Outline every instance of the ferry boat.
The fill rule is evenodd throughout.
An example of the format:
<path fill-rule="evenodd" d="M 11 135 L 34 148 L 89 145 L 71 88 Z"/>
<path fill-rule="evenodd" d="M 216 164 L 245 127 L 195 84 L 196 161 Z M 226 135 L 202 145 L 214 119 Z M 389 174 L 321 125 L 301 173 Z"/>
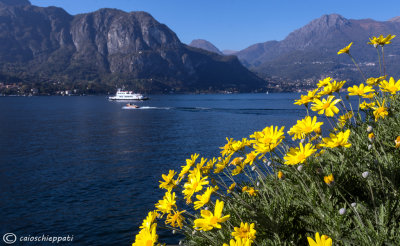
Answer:
<path fill-rule="evenodd" d="M 132 91 L 124 91 L 120 89 L 118 89 L 116 94 L 115 96 L 111 96 L 110 95 L 109 100 L 148 100 L 149 98 L 139 93 L 135 93 Z"/>

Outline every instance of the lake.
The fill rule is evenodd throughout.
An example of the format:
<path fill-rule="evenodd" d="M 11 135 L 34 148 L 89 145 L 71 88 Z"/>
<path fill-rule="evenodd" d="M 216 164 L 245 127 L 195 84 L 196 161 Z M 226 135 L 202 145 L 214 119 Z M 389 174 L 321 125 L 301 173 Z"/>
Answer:
<path fill-rule="evenodd" d="M 163 194 L 158 188 L 158 182 L 169 169 L 178 169 L 192 153 L 199 153 L 205 157 L 217 156 L 227 137 L 239 139 L 271 125 L 290 126 L 306 114 L 304 108 L 293 104 L 294 99 L 300 98 L 300 94 L 276 94 L 154 95 L 150 95 L 151 100 L 134 103 L 144 108 L 136 109 L 123 109 L 124 102 L 109 102 L 104 96 L 68 97 L 0 97 L 0 185 L 1 189 L 0 214 L 0 236 L 11 232 L 19 236 L 39 236 L 43 235 L 58 236 L 74 235 L 74 245 L 131 245 L 141 222 Z M 159 241 L 169 243 L 176 243 L 176 237 L 169 233 L 161 233 Z"/>

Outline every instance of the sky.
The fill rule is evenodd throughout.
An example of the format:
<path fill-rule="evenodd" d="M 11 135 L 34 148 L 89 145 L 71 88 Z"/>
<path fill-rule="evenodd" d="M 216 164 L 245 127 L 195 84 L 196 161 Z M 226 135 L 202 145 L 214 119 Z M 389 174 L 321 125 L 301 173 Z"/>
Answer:
<path fill-rule="evenodd" d="M 325 14 L 339 14 L 348 19 L 361 19 L 370 18 L 381 22 L 400 15 L 400 0 L 316 0 L 204 0 L 200 1 L 188 0 L 30 0 L 33 5 L 45 7 L 50 6 L 61 7 L 71 14 L 76 14 L 92 12 L 102 8 L 117 8 L 128 12 L 133 11 L 145 11 L 149 13 L 158 21 L 166 25 L 175 32 L 183 43 L 189 43 L 194 39 L 206 39 L 212 43 L 221 50 L 241 50 L 253 44 L 273 40 L 282 40 L 291 32 L 305 25 L 314 19 L 318 18 Z"/>

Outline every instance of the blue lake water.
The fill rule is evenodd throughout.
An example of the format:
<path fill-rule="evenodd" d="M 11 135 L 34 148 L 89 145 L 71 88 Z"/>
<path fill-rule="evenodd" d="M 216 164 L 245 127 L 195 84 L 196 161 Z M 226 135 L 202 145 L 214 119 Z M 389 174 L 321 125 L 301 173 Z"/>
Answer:
<path fill-rule="evenodd" d="M 49 235 L 53 236 L 74 235 L 74 244 L 83 245 L 130 245 L 133 241 L 139 225 L 147 213 L 162 196 L 162 192 L 157 189 L 161 174 L 167 173 L 169 169 L 176 169 L 185 164 L 185 159 L 195 152 L 207 157 L 217 156 L 227 137 L 239 139 L 270 125 L 290 126 L 306 114 L 304 108 L 293 104 L 294 99 L 300 98 L 300 94 L 231 94 L 227 95 L 153 95 L 149 101 L 134 103 L 145 108 L 137 109 L 123 109 L 125 103 L 108 101 L 104 96 L 70 97 L 0 97 L 0 237 L 9 232 L 22 236 Z M 176 237 L 163 233 L 159 238 L 161 242 L 174 243 Z"/>

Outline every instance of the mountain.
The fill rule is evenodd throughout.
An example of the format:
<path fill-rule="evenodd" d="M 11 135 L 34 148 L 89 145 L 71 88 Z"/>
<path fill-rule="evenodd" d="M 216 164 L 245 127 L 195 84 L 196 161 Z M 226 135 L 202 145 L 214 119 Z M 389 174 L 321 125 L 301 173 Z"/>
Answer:
<path fill-rule="evenodd" d="M 202 49 L 219 54 L 219 55 L 223 55 L 223 53 L 215 46 L 210 42 L 206 40 L 200 39 L 194 39 L 189 45 L 189 46 Z"/>
<path fill-rule="evenodd" d="M 235 56 L 224 56 L 188 46 L 180 42 L 176 34 L 165 25 L 158 22 L 147 12 L 126 12 L 115 9 L 101 9 L 96 12 L 71 16 L 61 8 L 53 7 L 44 8 L 31 5 L 28 0 L 0 0 L 0 80 L 22 81 L 28 83 L 68 84 L 95 91 L 105 91 L 122 85 L 144 92 L 181 91 L 179 92 L 228 90 L 249 91 L 256 90 L 265 86 L 265 82 L 244 67 Z"/>
<path fill-rule="evenodd" d="M 222 53 L 225 55 L 233 55 L 239 51 L 233 50 L 222 50 Z"/>
<path fill-rule="evenodd" d="M 322 77 L 329 76 L 340 79 L 345 79 L 354 82 L 359 82 L 361 76 L 347 55 L 337 55 L 337 51 L 346 46 L 351 42 L 354 42 L 351 48 L 351 53 L 360 65 L 361 69 L 365 72 L 367 76 L 377 76 L 379 73 L 379 64 L 375 48 L 366 44 L 372 36 L 395 34 L 399 36 L 392 40 L 392 44 L 385 47 L 385 62 L 387 67 L 386 71 L 392 76 L 399 76 L 400 72 L 397 65 L 400 61 L 400 23 L 400 17 L 396 17 L 388 21 L 377 21 L 370 19 L 357 20 L 347 19 L 340 15 L 336 14 L 326 15 L 312 21 L 303 27 L 292 32 L 283 41 L 270 41 L 253 45 L 245 49 L 235 53 L 244 65 L 258 73 L 265 78 L 273 77 L 283 81 L 292 81 L 308 83 L 313 83 Z"/>

